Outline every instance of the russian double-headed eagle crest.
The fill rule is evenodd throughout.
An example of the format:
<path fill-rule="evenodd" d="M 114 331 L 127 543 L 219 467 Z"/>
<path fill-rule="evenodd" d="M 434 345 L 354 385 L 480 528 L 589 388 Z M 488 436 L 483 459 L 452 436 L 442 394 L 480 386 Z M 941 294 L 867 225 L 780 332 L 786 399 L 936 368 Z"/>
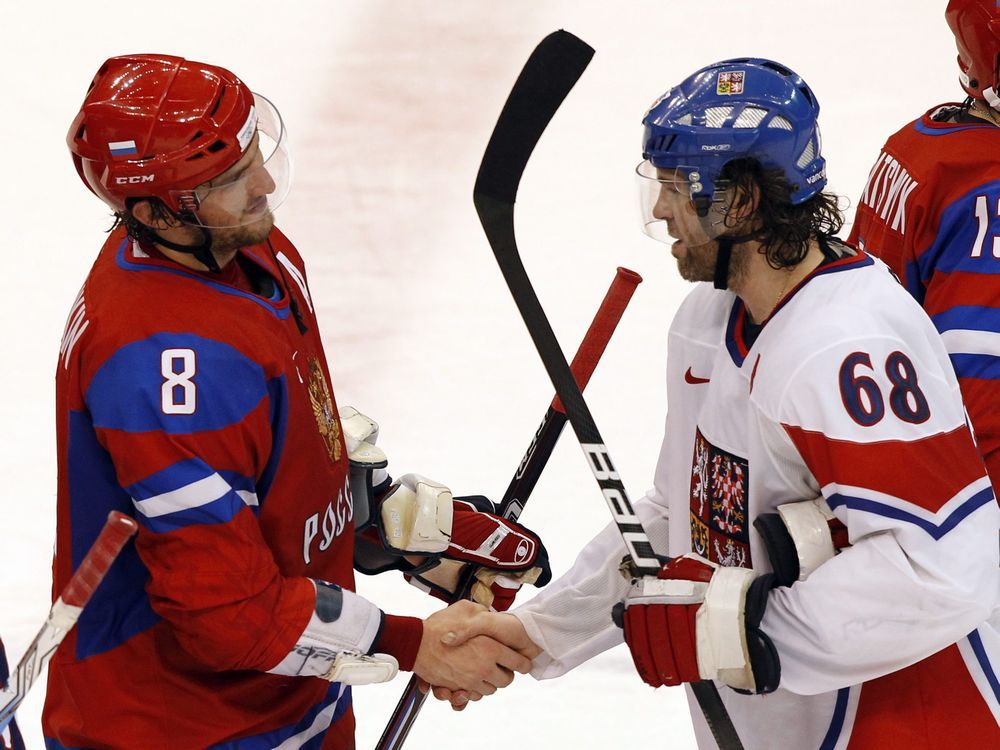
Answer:
<path fill-rule="evenodd" d="M 322 368 L 317 359 L 310 359 L 309 364 L 309 379 L 308 390 L 319 433 L 324 440 L 331 461 L 336 462 L 340 460 L 342 452 L 341 441 L 341 429 L 339 419 L 334 410 L 332 399 Z"/>

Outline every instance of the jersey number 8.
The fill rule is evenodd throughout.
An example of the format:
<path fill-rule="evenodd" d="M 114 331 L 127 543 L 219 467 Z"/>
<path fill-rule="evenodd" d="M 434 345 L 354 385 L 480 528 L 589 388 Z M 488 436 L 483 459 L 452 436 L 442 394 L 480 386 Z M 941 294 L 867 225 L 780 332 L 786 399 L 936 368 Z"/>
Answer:
<path fill-rule="evenodd" d="M 846 357 L 840 369 L 839 378 L 840 390 L 844 407 L 853 420 L 862 426 L 869 427 L 881 421 L 885 414 L 885 400 L 878 384 L 871 376 L 857 373 L 857 368 L 862 367 L 874 371 L 869 353 L 855 352 Z M 889 405 L 893 414 L 903 421 L 915 424 L 925 422 L 930 416 L 930 408 L 926 398 L 919 386 L 915 369 L 910 359 L 903 352 L 896 351 L 888 355 L 885 364 L 885 372 L 892 386 L 889 396 Z"/>
<path fill-rule="evenodd" d="M 173 415 L 187 415 L 194 414 L 196 409 L 196 387 L 192 379 L 196 372 L 196 358 L 194 350 L 187 348 L 164 349 L 161 354 L 161 373 L 165 380 L 161 387 L 161 407 L 164 414 Z"/>

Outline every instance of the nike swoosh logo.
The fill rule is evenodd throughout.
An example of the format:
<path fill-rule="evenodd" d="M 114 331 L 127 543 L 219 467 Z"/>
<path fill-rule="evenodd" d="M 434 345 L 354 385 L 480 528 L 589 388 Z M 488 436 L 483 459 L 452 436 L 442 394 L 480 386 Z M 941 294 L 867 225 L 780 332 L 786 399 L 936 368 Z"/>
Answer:
<path fill-rule="evenodd" d="M 689 367 L 685 373 L 684 378 L 686 383 L 694 385 L 699 384 L 704 384 L 710 382 L 710 378 L 703 378 L 693 375 L 691 367 Z"/>

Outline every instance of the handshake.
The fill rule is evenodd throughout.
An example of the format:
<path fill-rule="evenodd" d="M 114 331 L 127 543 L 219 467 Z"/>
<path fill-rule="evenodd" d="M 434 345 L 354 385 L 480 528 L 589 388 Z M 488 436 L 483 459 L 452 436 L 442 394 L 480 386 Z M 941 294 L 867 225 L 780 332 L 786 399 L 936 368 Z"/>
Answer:
<path fill-rule="evenodd" d="M 515 671 L 526 675 L 532 668 L 532 659 L 542 651 L 528 636 L 521 622 L 513 615 L 491 611 L 480 604 L 468 600 L 457 602 L 425 619 L 422 638 L 413 670 L 423 691 L 432 690 L 436 699 L 449 701 L 455 710 L 462 710 L 470 700 L 476 701 L 512 683 Z"/>

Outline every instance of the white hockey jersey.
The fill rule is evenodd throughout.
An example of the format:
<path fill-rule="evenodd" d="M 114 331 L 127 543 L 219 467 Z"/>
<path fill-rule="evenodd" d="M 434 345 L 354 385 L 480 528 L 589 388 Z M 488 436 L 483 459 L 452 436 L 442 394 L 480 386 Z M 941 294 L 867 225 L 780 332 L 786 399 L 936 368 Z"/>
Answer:
<path fill-rule="evenodd" d="M 767 696 L 744 696 L 720 684 L 720 692 L 747 750 L 835 750 L 860 748 L 938 750 L 1000 747 L 1000 644 L 998 531 L 1000 512 L 971 435 L 950 360 L 931 321 L 880 262 L 832 241 L 829 246 L 842 257 L 825 263 L 785 296 L 752 343 L 745 341 L 745 306 L 736 295 L 699 284 L 685 300 L 669 330 L 668 417 L 653 489 L 635 507 L 656 549 L 674 556 L 693 550 L 716 562 L 768 572 L 771 564 L 752 520 L 781 504 L 823 496 L 850 533 L 851 546 L 791 587 L 772 590 L 762 625 L 781 655 L 781 688 Z M 582 551 L 572 570 L 514 612 L 543 651 L 532 674 L 541 679 L 557 676 L 624 639 L 608 612 L 629 590 L 617 569 L 625 548 L 612 524 Z M 692 700 L 692 712 L 700 749 L 717 747 Z"/>

